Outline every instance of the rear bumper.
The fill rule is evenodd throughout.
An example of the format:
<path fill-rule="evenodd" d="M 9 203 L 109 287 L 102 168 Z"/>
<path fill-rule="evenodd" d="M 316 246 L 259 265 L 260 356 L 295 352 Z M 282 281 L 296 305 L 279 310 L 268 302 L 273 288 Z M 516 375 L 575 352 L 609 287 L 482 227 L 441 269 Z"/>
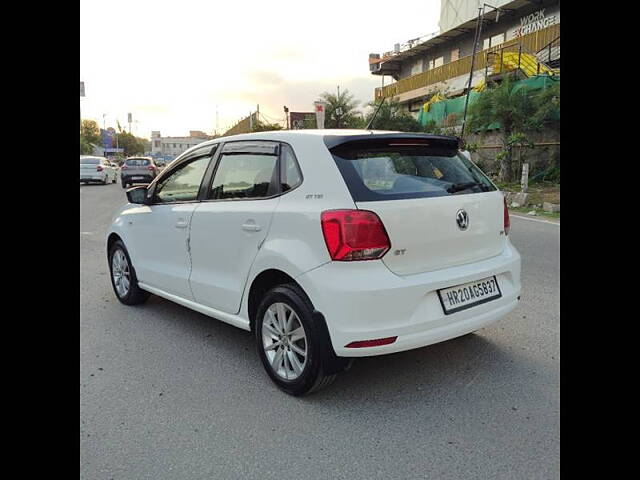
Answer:
<path fill-rule="evenodd" d="M 349 357 L 371 356 L 397 352 L 421 347 L 453 338 L 472 332 L 505 316 L 517 306 L 521 288 L 520 281 L 520 255 L 508 241 L 502 254 L 486 260 L 426 273 L 404 276 L 395 275 L 380 261 L 354 262 L 330 262 L 295 278 L 309 296 L 317 310 L 324 314 L 333 347 L 338 356 Z M 497 278 L 502 294 L 501 298 L 451 314 L 445 315 L 437 293 L 439 289 L 493 276 Z M 350 342 L 384 338 L 398 336 L 393 344 L 363 348 L 344 348 Z"/>
<path fill-rule="evenodd" d="M 156 176 L 146 175 L 142 175 L 138 174 L 132 175 L 122 175 L 121 173 L 121 182 L 124 183 L 150 183 L 155 177 Z M 133 177 L 141 177 L 134 180 Z"/>
<path fill-rule="evenodd" d="M 102 172 L 100 173 L 97 172 L 95 173 L 84 175 L 80 174 L 80 182 L 104 182 L 106 174 Z"/>

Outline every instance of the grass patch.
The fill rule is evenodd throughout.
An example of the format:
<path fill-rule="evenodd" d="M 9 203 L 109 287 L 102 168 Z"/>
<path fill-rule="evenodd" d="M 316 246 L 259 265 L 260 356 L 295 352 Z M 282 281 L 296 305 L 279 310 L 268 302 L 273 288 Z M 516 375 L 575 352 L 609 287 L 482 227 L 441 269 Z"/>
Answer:
<path fill-rule="evenodd" d="M 560 203 L 560 183 L 544 182 L 537 182 L 539 183 L 530 184 L 528 188 L 529 198 L 529 203 L 537 205 L 546 202 L 557 204 Z M 511 183 L 503 182 L 494 182 L 501 191 L 519 192 L 521 191 L 520 184 L 515 182 Z"/>

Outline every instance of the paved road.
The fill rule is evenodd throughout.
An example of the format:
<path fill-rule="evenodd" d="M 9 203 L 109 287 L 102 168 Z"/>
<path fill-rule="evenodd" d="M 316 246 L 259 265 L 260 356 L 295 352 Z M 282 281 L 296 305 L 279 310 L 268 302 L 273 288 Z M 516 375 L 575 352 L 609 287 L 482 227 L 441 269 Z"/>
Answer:
<path fill-rule="evenodd" d="M 328 479 L 332 478 L 403 479 L 558 479 L 559 473 L 559 226 L 513 218 L 512 239 L 523 255 L 523 300 L 510 316 L 473 335 L 413 351 L 358 360 L 350 371 L 340 376 L 331 387 L 301 400 L 281 393 L 263 371 L 248 333 L 157 297 L 138 307 L 125 307 L 117 301 L 110 287 L 104 249 L 104 233 L 114 210 L 126 200 L 120 185 L 80 186 L 81 221 L 80 414 L 81 479 Z"/>

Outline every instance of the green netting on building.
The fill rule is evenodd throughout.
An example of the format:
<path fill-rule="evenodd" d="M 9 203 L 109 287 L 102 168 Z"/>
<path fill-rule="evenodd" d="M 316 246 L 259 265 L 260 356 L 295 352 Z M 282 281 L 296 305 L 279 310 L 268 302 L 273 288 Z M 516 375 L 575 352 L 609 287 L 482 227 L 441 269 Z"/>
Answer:
<path fill-rule="evenodd" d="M 430 121 L 434 121 L 436 125 L 441 126 L 445 124 L 445 120 L 449 117 L 449 122 L 451 125 L 460 124 L 463 118 L 466 94 L 459 97 L 443 100 L 429 105 L 428 111 L 421 109 L 418 115 L 418 121 L 424 126 Z M 540 75 L 513 82 L 515 91 L 522 89 L 532 91 L 544 89 L 560 81 L 559 76 Z M 482 94 L 472 90 L 469 95 L 469 106 Z M 558 109 L 558 120 L 560 114 Z M 495 128 L 499 128 L 496 123 Z"/>

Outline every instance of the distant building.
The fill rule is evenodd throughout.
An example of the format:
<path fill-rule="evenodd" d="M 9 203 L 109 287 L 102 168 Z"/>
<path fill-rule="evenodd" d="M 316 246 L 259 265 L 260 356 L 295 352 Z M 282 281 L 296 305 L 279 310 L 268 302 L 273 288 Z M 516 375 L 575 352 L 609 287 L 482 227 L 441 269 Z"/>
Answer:
<path fill-rule="evenodd" d="M 372 74 L 381 77 L 382 86 L 375 89 L 374 97 L 377 102 L 383 97 L 396 99 L 405 109 L 416 115 L 424 103 L 436 92 L 443 91 L 452 96 L 460 95 L 467 90 L 479 6 L 485 2 L 477 0 L 441 0 L 440 32 L 409 40 L 402 44 L 395 44 L 393 50 L 380 54 L 369 54 L 369 67 Z M 472 87 L 492 78 L 493 73 L 511 70 L 522 76 L 530 76 L 559 67 L 560 59 L 560 0 L 494 0 L 490 4 L 501 11 L 486 6 L 474 67 Z M 394 80 L 390 84 L 384 80 Z"/>
<path fill-rule="evenodd" d="M 214 137 L 207 134 L 201 131 L 190 131 L 190 136 L 176 137 L 162 137 L 160 131 L 152 131 L 151 138 L 151 155 L 155 157 L 161 156 L 165 157 L 174 158 L 190 148 Z"/>

